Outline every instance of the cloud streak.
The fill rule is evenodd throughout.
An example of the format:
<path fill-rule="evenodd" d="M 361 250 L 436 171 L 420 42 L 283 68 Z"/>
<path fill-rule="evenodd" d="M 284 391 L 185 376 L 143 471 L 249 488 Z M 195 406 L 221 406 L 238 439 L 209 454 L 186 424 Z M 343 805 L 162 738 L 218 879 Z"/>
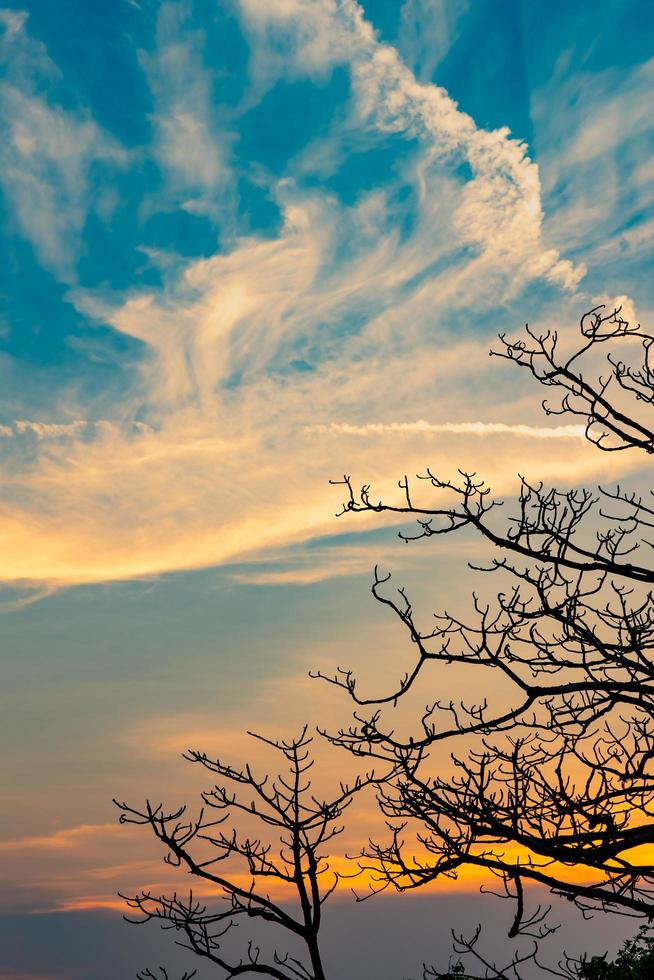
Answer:
<path fill-rule="evenodd" d="M 431 423 L 424 420 L 412 422 L 372 423 L 361 425 L 354 425 L 346 423 L 334 423 L 307 427 L 307 432 L 331 432 L 362 436 L 375 436 L 381 434 L 421 433 L 428 434 L 471 434 L 481 437 L 500 434 L 537 439 L 579 439 L 584 437 L 585 429 L 583 425 L 543 426 L 486 422 L 455 422 Z"/>

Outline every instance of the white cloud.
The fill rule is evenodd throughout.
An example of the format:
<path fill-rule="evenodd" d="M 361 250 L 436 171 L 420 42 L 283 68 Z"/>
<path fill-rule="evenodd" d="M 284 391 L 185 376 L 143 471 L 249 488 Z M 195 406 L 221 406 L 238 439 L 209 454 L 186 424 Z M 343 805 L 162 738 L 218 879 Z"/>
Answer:
<path fill-rule="evenodd" d="M 358 42 L 347 21 L 339 16 L 339 4 L 334 0 L 237 0 L 241 18 L 250 46 L 250 74 L 254 89 L 253 97 L 258 98 L 281 76 L 294 77 L 306 77 L 316 80 L 323 78 L 334 65 L 347 62 Z"/>
<path fill-rule="evenodd" d="M 585 162 L 613 151 L 627 138 L 632 139 L 652 130 L 654 124 L 647 99 L 642 96 L 651 90 L 654 83 L 654 58 L 636 67 L 624 80 L 617 82 L 611 71 L 598 83 L 598 78 L 594 78 L 594 93 L 585 93 L 590 103 L 586 108 L 586 112 L 580 119 L 580 124 L 570 135 L 570 141 L 566 151 L 566 160 L 571 163 Z"/>
<path fill-rule="evenodd" d="M 469 8 L 469 0 L 404 0 L 401 11 L 400 26 L 398 36 L 398 49 L 403 59 L 421 82 L 429 82 L 439 64 L 448 53 L 458 34 L 460 20 Z"/>
<path fill-rule="evenodd" d="M 597 306 L 604 305 L 606 314 L 615 310 L 620 312 L 621 318 L 627 321 L 632 327 L 636 327 L 640 323 L 636 310 L 634 302 L 628 295 L 610 296 L 604 294 L 593 297 L 593 306 Z"/>
<path fill-rule="evenodd" d="M 230 175 L 228 165 L 229 137 L 218 125 L 217 108 L 212 98 L 213 75 L 204 60 L 205 32 L 189 27 L 190 3 L 167 1 L 160 6 L 157 16 L 155 46 L 151 53 L 142 53 L 141 58 L 155 102 L 153 152 L 167 179 L 164 194 L 192 213 L 212 211 L 215 206 L 214 200 L 223 189 Z"/>
<path fill-rule="evenodd" d="M 487 263 L 512 267 L 515 289 L 529 279 L 543 277 L 567 289 L 574 289 L 586 270 L 560 258 L 557 252 L 543 245 L 541 236 L 542 216 L 538 167 L 527 157 L 525 144 L 511 138 L 508 129 L 489 132 L 479 129 L 441 87 L 419 83 L 393 47 L 379 42 L 356 0 L 278 0 L 264 4 L 254 0 L 240 0 L 247 23 L 269 42 L 255 51 L 254 60 L 259 77 L 280 72 L 279 47 L 274 42 L 282 27 L 295 41 L 283 61 L 285 72 L 302 71 L 310 75 L 312 67 L 344 62 L 349 64 L 360 124 L 373 126 L 380 131 L 404 133 L 421 139 L 426 157 L 468 163 L 473 176 L 462 188 L 461 201 L 454 218 L 454 228 L 463 244 L 478 247 Z"/>
<path fill-rule="evenodd" d="M 578 249 L 595 269 L 607 268 L 612 261 L 608 275 L 618 282 L 622 270 L 615 260 L 643 259 L 643 243 L 652 233 L 645 218 L 654 200 L 654 172 L 651 165 L 651 138 L 654 125 L 649 107 L 654 71 L 654 58 L 626 70 L 611 66 L 603 70 L 588 70 L 571 60 L 571 52 L 563 52 L 555 66 L 548 84 L 534 93 L 532 103 L 535 143 L 549 206 L 547 230 L 559 247 Z M 552 105 L 561 106 L 561 111 L 553 112 Z"/>
<path fill-rule="evenodd" d="M 321 190 L 306 190 L 291 174 L 272 188 L 285 220 L 276 238 L 242 237 L 231 249 L 167 273 L 165 288 L 113 298 L 71 290 L 70 298 L 84 313 L 145 344 L 138 383 L 117 408 L 117 419 L 85 430 L 81 438 L 43 440 L 26 466 L 7 473 L 0 531 L 0 578 L 61 584 L 145 576 L 251 558 L 262 552 L 355 527 L 335 525 L 333 515 L 341 500 L 327 480 L 343 472 L 394 493 L 398 476 L 432 465 L 449 476 L 460 466 L 483 472 L 500 493 L 512 487 L 518 471 L 569 483 L 605 472 L 608 460 L 562 428 L 555 437 L 542 426 L 536 398 L 530 403 L 506 381 L 505 367 L 486 357 L 490 342 L 479 325 L 461 335 L 451 321 L 469 324 L 496 311 L 535 278 L 573 287 L 580 272 L 542 243 L 539 171 L 507 132 L 484 133 L 440 88 L 419 84 L 391 48 L 380 44 L 355 3 L 324 0 L 242 0 L 249 33 L 258 35 L 252 71 L 263 78 L 280 69 L 279 38 L 286 39 L 283 71 L 299 74 L 310 63 L 324 70 L 330 59 L 350 60 L 354 101 L 347 122 L 380 139 L 390 131 L 411 139 L 413 148 L 394 177 L 381 174 L 378 187 L 347 205 Z M 415 206 L 409 231 L 394 197 L 394 181 L 410 187 Z M 392 419 L 429 419 L 438 439 L 426 445 L 424 424 L 393 425 Z M 524 317 L 506 310 L 491 333 Z M 633 465 L 632 459 L 611 459 L 611 468 Z M 462 162 L 471 168 L 467 183 L 459 176 Z"/>
<path fill-rule="evenodd" d="M 103 133 L 87 112 L 65 109 L 51 102 L 39 92 L 38 81 L 56 79 L 57 73 L 43 46 L 30 38 L 26 28 L 26 14 L 4 11 L 0 20 L 0 59 L 4 67 L 4 79 L 0 84 L 0 118 L 6 131 L 0 149 L 0 182 L 17 228 L 31 243 L 40 262 L 65 281 L 74 280 L 74 266 L 80 252 L 81 232 L 90 211 L 96 206 L 90 174 L 91 168 L 99 162 L 115 166 L 125 163 L 125 154 L 115 141 Z"/>

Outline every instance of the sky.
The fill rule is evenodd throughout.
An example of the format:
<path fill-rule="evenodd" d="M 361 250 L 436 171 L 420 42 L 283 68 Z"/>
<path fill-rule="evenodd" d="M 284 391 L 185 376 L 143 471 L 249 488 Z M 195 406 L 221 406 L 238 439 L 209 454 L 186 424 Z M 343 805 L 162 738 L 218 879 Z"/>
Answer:
<path fill-rule="evenodd" d="M 307 676 L 308 669 L 344 663 L 393 674 L 402 645 L 369 596 L 372 567 L 380 561 L 432 608 L 468 595 L 474 542 L 405 548 L 377 518 L 336 517 L 343 494 L 328 482 L 346 473 L 391 495 L 404 472 L 477 470 L 501 493 L 511 492 L 519 472 L 563 485 L 634 475 L 635 460 L 594 452 L 565 420 L 543 418 L 538 391 L 488 352 L 498 333 L 534 326 L 572 332 L 582 312 L 599 303 L 620 304 L 630 320 L 648 324 L 654 304 L 650 267 L 654 192 L 652 101 L 654 23 L 643 0 L 603 0 L 597 5 L 521 0 L 33 0 L 0 8 L 0 381 L 0 600 L 3 752 L 1 974 L 9 980 L 89 980 L 132 975 L 157 939 L 119 925 L 116 891 L 153 880 L 158 854 L 117 824 L 110 798 L 198 790 L 178 756 L 189 744 L 243 753 L 245 728 L 280 734 L 304 722 L 345 720 L 349 705 Z M 391 970 L 372 912 L 365 912 L 371 970 Z M 83 933 L 94 943 L 60 940 Z"/>

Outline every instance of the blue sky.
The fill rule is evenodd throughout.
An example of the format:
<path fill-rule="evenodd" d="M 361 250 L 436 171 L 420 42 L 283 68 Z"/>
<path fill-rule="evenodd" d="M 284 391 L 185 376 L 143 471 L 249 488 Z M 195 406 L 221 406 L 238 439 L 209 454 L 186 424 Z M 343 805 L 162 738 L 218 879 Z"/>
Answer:
<path fill-rule="evenodd" d="M 443 550 L 438 561 L 398 549 L 392 530 L 334 520 L 340 497 L 327 481 L 343 472 L 391 491 L 401 474 L 466 466 L 484 473 L 499 491 L 511 490 L 517 470 L 568 483 L 622 475 L 632 463 L 594 453 L 571 428 L 542 419 L 537 392 L 486 354 L 499 330 L 517 331 L 525 321 L 573 333 L 580 313 L 599 302 L 620 302 L 629 318 L 651 323 L 654 177 L 651 104 L 654 24 L 645 2 L 562 3 L 539 0 L 161 0 L 38 0 L 5 4 L 0 12 L 0 238 L 0 467 L 0 571 L 11 786 L 3 830 L 17 861 L 36 838 L 47 859 L 47 874 L 37 860 L 20 889 L 20 912 L 101 907 L 123 882 L 119 839 L 104 848 L 112 794 L 151 779 L 165 785 L 171 757 L 187 738 L 280 723 L 306 710 L 336 713 L 344 708 L 306 686 L 310 666 L 355 660 L 371 647 L 389 664 L 393 645 L 367 596 L 370 568 L 380 559 L 428 592 L 455 595 L 465 556 Z M 87 857 L 70 882 L 56 858 L 65 830 L 84 836 Z M 89 977 L 88 967 L 60 961 L 46 977 Z M 12 895 L 22 865 L 11 864 L 5 895 Z M 294 709 L 280 712 L 280 691 L 291 690 Z"/>
<path fill-rule="evenodd" d="M 591 10 L 523 4 L 376 3 L 187 3 L 69 4 L 64 18 L 47 3 L 3 12 L 2 118 L 7 131 L 2 172 L 4 262 L 1 298 L 4 442 L 11 478 L 6 485 L 12 545 L 0 574 L 25 583 L 73 584 L 203 567 L 329 532 L 327 477 L 355 456 L 375 462 L 381 479 L 423 461 L 425 438 L 347 438 L 335 426 L 392 423 L 506 422 L 521 391 L 498 404 L 483 353 L 497 330 L 529 320 L 569 323 L 591 302 L 623 295 L 633 316 L 648 312 L 646 267 L 651 177 L 647 99 L 652 68 L 637 6 L 608 4 L 600 26 Z M 250 504 L 266 486 L 266 502 L 254 517 Z M 254 452 L 258 475 L 239 465 Z M 38 516 L 52 514 L 45 536 Z M 172 529 L 163 546 L 160 526 Z"/>

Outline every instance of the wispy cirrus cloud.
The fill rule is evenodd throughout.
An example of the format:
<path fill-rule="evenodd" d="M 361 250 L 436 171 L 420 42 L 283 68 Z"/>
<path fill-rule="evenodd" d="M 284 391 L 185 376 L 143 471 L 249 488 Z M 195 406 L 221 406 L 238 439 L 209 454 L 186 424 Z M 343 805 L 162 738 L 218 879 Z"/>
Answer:
<path fill-rule="evenodd" d="M 97 909 L 125 910 L 125 903 L 115 894 L 120 884 L 137 891 L 142 882 L 163 890 L 174 885 L 174 878 L 166 870 L 155 842 L 151 842 L 137 829 L 120 826 L 117 821 L 112 824 L 88 824 L 66 827 L 49 834 L 5 840 L 1 846 L 5 890 L 0 900 L 0 914 L 14 914 L 28 911 L 35 913 Z"/>
<path fill-rule="evenodd" d="M 336 63 L 347 70 L 351 84 L 333 134 L 357 131 L 364 146 L 396 153 L 396 165 L 348 199 L 311 181 L 307 159 L 270 182 L 269 193 L 280 213 L 280 228 L 238 238 L 224 251 L 162 269 L 163 285 L 116 294 L 76 289 L 68 297 L 84 315 L 143 345 L 137 378 L 109 423 L 64 440 L 41 440 L 48 449 L 7 473 L 0 574 L 6 580 L 72 584 L 136 577 L 233 561 L 334 532 L 334 490 L 327 481 L 340 472 L 393 489 L 398 475 L 436 464 L 446 474 L 463 464 L 484 473 L 500 493 L 511 487 L 517 470 L 571 482 L 606 472 L 606 459 L 578 441 L 578 430 L 546 428 L 522 389 L 495 380 L 506 368 L 487 362 L 490 337 L 505 324 L 521 319 L 526 286 L 548 299 L 550 322 L 558 322 L 564 308 L 559 297 L 578 287 L 583 271 L 552 249 L 544 237 L 539 172 L 523 145 L 505 131 L 485 132 L 439 87 L 418 82 L 393 47 L 381 43 L 357 3 L 326 0 L 241 0 L 240 15 L 251 49 L 250 68 L 254 93 L 280 79 L 324 80 Z M 192 31 L 187 42 L 172 41 L 182 7 L 174 6 L 150 68 L 162 91 L 161 111 L 174 120 L 177 96 L 171 64 L 190 72 L 201 41 Z M 184 191 L 212 180 L 191 161 L 176 171 Z M 199 75 L 197 109 L 206 118 L 206 79 Z M 575 294 L 575 315 L 588 298 Z M 219 139 L 207 123 L 202 139 Z M 407 418 L 432 420 L 427 424 L 394 422 Z M 154 151 L 165 153 L 159 129 Z M 543 439 L 553 447 L 543 460 Z M 425 446 L 426 433 L 438 440 Z"/>
<path fill-rule="evenodd" d="M 622 69 L 612 65 L 591 71 L 575 62 L 571 51 L 562 51 L 548 84 L 533 93 L 532 108 L 546 196 L 549 203 L 547 230 L 561 247 L 573 250 L 594 266 L 600 277 L 609 261 L 640 262 L 651 245 L 652 233 L 648 216 L 654 196 L 654 170 L 651 166 L 654 124 L 646 106 L 654 77 L 654 58 Z M 569 106 L 567 113 L 551 113 L 552 103 Z"/>
<path fill-rule="evenodd" d="M 410 67 L 421 82 L 430 82 L 437 66 L 448 53 L 459 32 L 459 21 L 469 8 L 469 0 L 404 0 L 401 10 L 398 38 L 398 49 L 404 62 Z"/>
<path fill-rule="evenodd" d="M 113 196 L 100 189 L 92 171 L 100 165 L 109 169 L 123 166 L 128 158 L 121 146 L 101 129 L 86 110 L 65 107 L 43 93 L 59 76 L 42 43 L 33 40 L 29 35 L 27 15 L 23 12 L 0 10 L 0 61 L 5 69 L 0 87 L 0 118 L 5 132 L 0 149 L 0 182 L 17 230 L 31 243 L 41 263 L 64 281 L 75 281 L 75 264 L 82 247 L 81 233 L 91 211 L 108 215 L 114 204 Z"/>
<path fill-rule="evenodd" d="M 116 824 L 87 824 L 73 827 L 58 829 L 49 834 L 37 836 L 23 837 L 0 841 L 0 851 L 12 852 L 38 849 L 51 850 L 73 850 L 79 847 L 87 838 L 116 833 Z"/>
<path fill-rule="evenodd" d="M 168 0 L 160 6 L 157 14 L 155 44 L 152 52 L 141 52 L 141 60 L 154 100 L 155 110 L 151 120 L 154 128 L 154 140 L 151 149 L 164 177 L 162 196 L 164 204 L 179 206 L 193 213 L 215 213 L 218 201 L 231 177 L 229 165 L 230 138 L 225 129 L 218 125 L 217 108 L 212 98 L 213 73 L 205 61 L 206 36 L 204 30 L 191 27 L 191 6 L 189 2 Z"/>

